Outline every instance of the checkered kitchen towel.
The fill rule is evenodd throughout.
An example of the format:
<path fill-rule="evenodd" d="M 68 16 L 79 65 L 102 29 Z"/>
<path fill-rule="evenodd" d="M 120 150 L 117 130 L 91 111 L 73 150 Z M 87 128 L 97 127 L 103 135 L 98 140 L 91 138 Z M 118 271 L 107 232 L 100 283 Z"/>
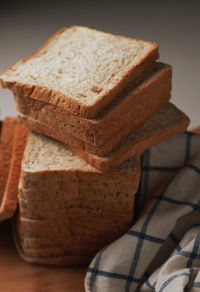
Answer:
<path fill-rule="evenodd" d="M 200 291 L 200 135 L 188 132 L 176 136 L 153 147 L 149 150 L 145 152 L 143 159 L 143 167 L 141 184 L 137 195 L 136 206 L 136 219 L 134 224 L 130 230 L 118 240 L 108 246 L 98 253 L 91 263 L 85 279 L 85 287 L 87 292 L 129 292 L 136 291 L 145 292 L 150 291 L 163 292 Z"/>

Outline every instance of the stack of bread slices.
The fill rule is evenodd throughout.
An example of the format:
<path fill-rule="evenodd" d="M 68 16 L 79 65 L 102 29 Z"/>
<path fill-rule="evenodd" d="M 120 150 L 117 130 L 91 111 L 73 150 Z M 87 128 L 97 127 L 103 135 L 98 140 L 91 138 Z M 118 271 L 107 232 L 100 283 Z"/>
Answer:
<path fill-rule="evenodd" d="M 14 228 L 16 246 L 22 258 L 30 262 L 63 265 L 78 265 L 88 263 L 97 251 L 127 231 L 133 220 L 134 195 L 137 191 L 140 178 L 140 157 L 145 150 L 153 145 L 185 130 L 189 123 L 188 117 L 169 102 L 171 89 L 171 66 L 157 61 L 158 57 L 158 47 L 155 43 L 113 35 L 83 27 L 72 27 L 60 31 L 50 38 L 46 44 L 34 55 L 19 62 L 0 75 L 0 82 L 3 87 L 11 89 L 14 95 L 20 120 L 27 128 L 17 122 L 22 132 L 28 135 L 27 142 L 23 143 L 25 148 L 18 185 L 18 197 L 19 209 Z M 8 122 L 4 121 L 2 133 L 6 130 Z"/>

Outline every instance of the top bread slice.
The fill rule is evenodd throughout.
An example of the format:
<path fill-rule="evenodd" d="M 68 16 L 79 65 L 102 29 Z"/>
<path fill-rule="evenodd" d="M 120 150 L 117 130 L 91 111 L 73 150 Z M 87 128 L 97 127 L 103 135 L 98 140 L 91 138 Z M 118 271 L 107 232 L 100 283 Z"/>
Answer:
<path fill-rule="evenodd" d="M 9 133 L 7 133 L 7 138 L 12 135 L 12 146 L 7 145 L 7 139 L 4 144 L 9 148 L 9 165 L 6 171 L 7 175 L 4 182 L 4 187 L 1 192 L 2 198 L 0 205 L 0 221 L 10 218 L 14 215 L 17 207 L 18 193 L 18 185 L 21 169 L 21 164 L 22 158 L 26 143 L 26 139 L 29 131 L 27 127 L 22 124 L 15 118 L 9 120 L 12 122 L 13 129 L 9 128 Z M 3 165 L 7 162 L 7 154 L 4 157 L 5 162 Z M 7 125 L 7 118 L 6 120 L 5 119 Z"/>
<path fill-rule="evenodd" d="M 162 107 L 170 99 L 171 81 L 172 70 L 170 65 L 158 62 L 155 62 L 150 66 L 131 84 L 131 88 L 127 88 L 123 93 L 117 97 L 97 115 L 95 119 L 85 119 L 72 114 L 67 111 L 46 102 L 40 101 L 27 97 L 15 95 L 15 99 L 18 112 L 31 117 L 35 119 L 39 118 L 40 120 L 48 125 L 52 119 L 57 120 L 61 127 L 64 125 L 63 135 L 67 133 L 86 143 L 96 147 L 104 144 L 110 140 L 112 140 L 111 149 L 115 147 L 122 139 L 146 120 Z M 124 129 L 123 134 L 119 134 L 119 138 L 116 140 L 116 135 L 123 127 Z"/>
<path fill-rule="evenodd" d="M 138 76 L 151 64 L 158 58 L 158 48 L 157 44 L 151 42 L 114 35 L 91 29 L 85 27 L 75 26 L 70 28 L 63 28 L 50 38 L 44 46 L 34 55 L 20 61 L 0 75 L 0 82 L 2 87 L 9 88 L 16 94 L 28 96 L 34 99 L 45 101 L 49 103 L 54 104 L 72 113 L 85 118 L 93 118 L 134 80 Z"/>

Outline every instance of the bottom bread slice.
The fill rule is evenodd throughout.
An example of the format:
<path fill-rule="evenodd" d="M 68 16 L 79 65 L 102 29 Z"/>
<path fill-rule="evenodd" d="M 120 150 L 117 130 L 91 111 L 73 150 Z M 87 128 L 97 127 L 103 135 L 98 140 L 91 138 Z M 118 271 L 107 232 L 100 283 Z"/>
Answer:
<path fill-rule="evenodd" d="M 88 264 L 93 256 L 101 249 L 108 244 L 115 240 L 128 231 L 133 219 L 134 198 L 137 190 L 140 178 L 140 158 L 136 156 L 123 163 L 118 167 L 110 171 L 102 173 L 71 152 L 65 145 L 47 137 L 33 133 L 29 133 L 27 143 L 22 164 L 21 176 L 19 186 L 19 211 L 14 223 L 15 227 L 15 243 L 22 258 L 30 262 L 60 265 L 73 265 Z"/>
<path fill-rule="evenodd" d="M 86 265 L 90 262 L 91 258 L 91 256 L 85 255 L 80 255 L 66 254 L 58 255 L 54 256 L 53 254 L 45 257 L 41 256 L 41 249 L 32 249 L 32 254 L 30 248 L 30 253 L 29 253 L 21 248 L 18 234 L 17 233 L 16 221 L 14 221 L 13 228 L 13 234 L 15 246 L 17 250 L 18 253 L 23 260 L 29 263 L 34 263 L 47 265 L 60 266 L 82 266 Z M 45 249 L 43 251 L 45 254 Z"/>
<path fill-rule="evenodd" d="M 61 213 L 63 214 L 49 219 L 47 215 L 45 219 L 38 219 L 20 215 L 17 221 L 18 240 L 21 247 L 27 255 L 34 255 L 32 250 L 37 250 L 37 255 L 42 257 L 55 256 L 66 254 L 94 255 L 95 253 L 106 245 L 118 238 L 128 230 L 133 220 L 133 212 L 129 212 L 121 214 L 117 214 L 113 212 L 110 212 L 77 208 L 73 208 L 72 210 L 69 209 L 68 213 Z"/>
<path fill-rule="evenodd" d="M 135 154 L 144 152 L 147 149 L 153 145 L 186 130 L 190 121 L 188 117 L 176 107 L 173 104 L 169 103 L 161 109 L 142 125 L 139 127 L 128 136 L 113 150 L 107 155 L 102 157 L 93 154 L 88 143 L 87 150 L 81 146 L 83 144 L 72 136 L 64 136 L 62 129 L 53 122 L 52 127 L 48 127 L 40 121 L 19 113 L 19 116 L 22 122 L 26 124 L 32 131 L 46 135 L 64 143 L 75 153 L 86 161 L 91 165 L 101 171 L 109 170 L 120 164 L 122 162 L 127 160 Z M 74 139 L 76 140 L 74 144 Z"/>

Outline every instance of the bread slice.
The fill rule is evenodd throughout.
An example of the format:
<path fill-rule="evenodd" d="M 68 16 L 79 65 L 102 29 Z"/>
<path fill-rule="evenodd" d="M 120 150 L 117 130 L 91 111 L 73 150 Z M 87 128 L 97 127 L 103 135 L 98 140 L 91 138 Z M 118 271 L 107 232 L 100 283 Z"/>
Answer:
<path fill-rule="evenodd" d="M 58 256 L 59 255 L 54 256 L 52 255 L 48 257 L 44 257 L 39 254 L 43 253 L 44 255 L 47 249 L 36 249 L 28 249 L 29 253 L 32 253 L 32 255 L 29 254 L 21 248 L 20 244 L 19 235 L 17 232 L 16 221 L 15 221 L 13 225 L 14 226 L 13 231 L 15 246 L 21 258 L 25 261 L 29 263 L 33 263 L 42 264 L 53 266 L 67 266 L 65 265 L 72 266 L 84 266 L 88 264 L 88 255 L 71 255 L 73 254 L 68 255 L 64 255 Z M 57 250 L 57 248 L 53 248 L 53 251 Z M 34 251 L 34 255 L 33 257 L 33 253 Z"/>
<path fill-rule="evenodd" d="M 24 154 L 21 176 L 19 187 L 19 212 L 15 224 L 15 236 L 16 244 L 21 256 L 27 261 L 31 262 L 47 264 L 70 265 L 88 264 L 97 251 L 117 238 L 127 231 L 132 222 L 133 214 L 134 197 L 137 190 L 140 178 L 140 159 L 136 156 L 122 164 L 117 168 L 109 172 L 103 173 L 100 172 L 75 155 L 64 145 L 56 141 L 41 135 L 30 133 Z"/>
<path fill-rule="evenodd" d="M 62 217 L 42 220 L 32 219 L 28 219 L 21 216 L 18 216 L 15 226 L 16 234 L 15 241 L 22 258 L 29 262 L 55 265 L 78 265 L 89 264 L 94 255 L 105 246 L 114 241 L 128 230 L 132 221 L 132 216 L 130 213 L 126 214 L 116 214 L 111 212 L 99 211 L 77 208 L 70 208 L 68 213 L 62 214 Z"/>
<path fill-rule="evenodd" d="M 7 181 L 9 173 L 10 165 L 12 156 L 13 144 L 13 139 L 15 127 L 17 122 L 17 118 L 6 118 L 3 123 L 2 128 L 1 138 L 0 151 L 0 204 L 1 206 L 4 195 Z"/>
<path fill-rule="evenodd" d="M 45 124 L 37 120 L 21 114 L 19 114 L 20 119 L 33 131 L 47 135 L 68 145 L 70 149 L 94 167 L 101 171 L 109 170 L 120 164 L 121 162 L 125 161 L 137 153 L 141 153 L 151 146 L 177 134 L 184 131 L 189 124 L 189 118 L 172 104 L 169 103 L 158 112 L 124 139 L 124 141 L 107 155 L 103 157 L 97 156 L 92 153 L 94 149 L 87 144 L 82 145 L 82 142 L 69 135 L 67 138 L 63 136 L 63 130 L 57 127 L 56 123 L 52 121 L 51 127 L 47 128 Z"/>
<path fill-rule="evenodd" d="M 1 120 L 0 122 L 0 137 L 1 137 L 2 125 L 3 124 Z M 1 138 L 0 139 L 1 142 Z"/>
<path fill-rule="evenodd" d="M 11 151 L 11 153 L 9 153 L 10 159 L 9 169 L 8 172 L 3 195 L 2 200 L 0 206 L 0 221 L 13 217 L 17 207 L 18 196 L 18 187 L 19 179 L 21 168 L 21 164 L 23 153 L 25 148 L 27 135 L 29 131 L 27 127 L 24 125 L 18 122 L 17 119 L 11 119 L 15 122 L 14 123 L 12 131 L 14 129 L 13 141 L 13 145 Z M 4 159 L 8 159 L 5 156 Z"/>
<path fill-rule="evenodd" d="M 84 153 L 84 158 L 88 163 L 92 163 L 96 167 L 102 170 L 110 169 L 121 163 L 122 161 L 126 160 L 133 155 L 143 153 L 147 149 L 156 144 L 161 142 L 186 130 L 190 122 L 190 120 L 185 114 L 172 104 L 168 103 L 169 104 L 164 107 L 157 113 L 153 116 L 143 125 L 138 128 L 132 133 L 117 147 L 106 156 L 105 157 L 101 157 L 91 154 L 87 148 L 88 151 Z"/>
<path fill-rule="evenodd" d="M 80 140 L 95 147 L 101 146 L 110 141 L 110 148 L 108 151 L 112 150 L 122 139 L 141 124 L 165 104 L 166 104 L 170 97 L 172 71 L 170 66 L 163 63 L 155 63 L 131 84 L 131 88 L 128 88 L 104 109 L 99 113 L 95 119 L 86 119 L 78 117 L 58 107 L 43 101 L 38 101 L 28 97 L 20 96 L 15 96 L 18 111 L 35 119 L 38 119 L 48 125 L 52 119 L 56 119 L 58 126 L 60 125 L 64 128 L 63 135 L 66 133 L 71 135 Z M 114 137 L 122 128 L 126 128 L 118 134 L 118 138 Z M 102 155 L 106 154 L 105 150 Z M 94 154 L 101 155 L 99 153 Z"/>
<path fill-rule="evenodd" d="M 10 88 L 14 93 L 53 104 L 79 116 L 87 118 L 93 118 L 134 80 L 138 76 L 151 64 L 158 58 L 158 48 L 157 44 L 151 42 L 119 36 L 106 33 L 85 27 L 75 26 L 68 29 L 64 28 L 59 31 L 49 39 L 45 45 L 34 55 L 19 62 L 0 75 L 0 82 L 2 87 Z"/>
<path fill-rule="evenodd" d="M 64 144 L 81 149 L 88 150 L 93 154 L 100 156 L 105 156 L 109 153 L 114 149 L 132 132 L 136 129 L 136 125 L 140 126 L 140 124 L 144 123 L 157 109 L 158 111 L 160 107 L 165 105 L 169 99 L 169 96 L 165 96 L 159 101 L 159 105 L 154 103 L 145 110 L 144 115 L 138 110 L 139 114 L 139 117 L 137 117 L 137 121 L 130 115 L 124 118 L 130 121 L 127 121 L 127 125 L 119 130 L 112 136 L 101 146 L 93 146 L 93 144 L 88 144 L 74 136 L 69 133 L 76 131 L 76 127 L 68 125 L 67 123 L 55 118 L 53 113 L 49 112 L 35 111 L 31 111 L 29 117 L 39 121 L 43 123 L 44 127 L 43 128 L 43 134 L 48 136 L 48 128 L 52 128 L 52 131 L 54 131 L 54 128 L 59 129 L 60 135 L 60 139 L 58 134 L 56 139 L 59 141 L 64 142 Z M 18 112 L 19 116 L 27 117 L 27 115 L 22 114 Z M 90 137 L 89 131 L 86 135 L 86 137 Z"/>

